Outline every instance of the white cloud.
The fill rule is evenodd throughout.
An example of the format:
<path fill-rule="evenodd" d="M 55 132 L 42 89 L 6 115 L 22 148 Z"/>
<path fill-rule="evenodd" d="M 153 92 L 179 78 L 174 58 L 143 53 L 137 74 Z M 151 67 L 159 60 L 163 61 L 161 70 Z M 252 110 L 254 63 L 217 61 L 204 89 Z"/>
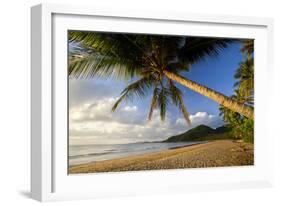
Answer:
<path fill-rule="evenodd" d="M 209 114 L 206 112 L 198 112 L 190 116 L 190 118 L 192 126 L 191 128 L 192 128 L 199 125 L 203 124 L 212 127 L 216 127 L 223 124 L 221 117 L 210 114 Z M 186 121 L 182 118 L 180 118 L 176 120 L 176 124 L 179 126 L 186 124 Z"/>
<path fill-rule="evenodd" d="M 86 103 L 90 101 L 102 100 L 102 99 L 115 96 L 116 94 L 120 94 L 124 86 L 124 83 L 118 82 L 113 83 L 115 84 L 111 84 L 107 83 L 111 80 L 99 80 L 97 79 L 85 80 L 78 79 L 80 80 L 69 80 L 69 102 L 70 108 L 71 108 L 78 105 Z"/>
<path fill-rule="evenodd" d="M 123 109 L 123 111 L 132 112 L 134 112 L 138 110 L 138 107 L 136 106 L 125 106 Z"/>
<path fill-rule="evenodd" d="M 187 131 L 187 130 L 200 124 L 204 124 L 212 126 L 218 123 L 219 118 L 213 115 L 211 115 L 205 112 L 198 112 L 193 115 L 189 115 L 193 126 L 189 127 L 183 118 L 179 118 L 175 121 L 172 121 L 171 115 L 168 111 L 166 119 L 164 122 L 160 120 L 159 111 L 155 111 L 151 121 L 147 121 L 147 115 L 138 109 L 137 105 L 122 105 L 112 114 L 111 109 L 117 98 L 104 98 L 100 100 L 92 102 L 88 102 L 71 108 L 70 113 L 70 144 L 82 144 L 89 143 L 93 144 L 106 143 L 122 143 L 144 141 L 156 141 L 163 140 L 171 136 Z"/>

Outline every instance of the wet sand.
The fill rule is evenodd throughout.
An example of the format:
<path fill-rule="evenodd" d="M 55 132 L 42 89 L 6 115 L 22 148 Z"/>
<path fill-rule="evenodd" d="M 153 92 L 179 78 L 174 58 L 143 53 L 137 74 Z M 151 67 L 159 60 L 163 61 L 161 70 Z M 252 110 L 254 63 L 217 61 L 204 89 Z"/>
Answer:
<path fill-rule="evenodd" d="M 231 166 L 254 165 L 254 149 L 253 144 L 249 143 L 239 142 L 231 140 L 219 140 L 205 143 L 162 151 L 147 154 L 116 159 L 84 164 L 70 167 L 69 170 L 69 174 L 85 173 L 106 172 L 134 171 L 147 170 L 172 169 L 187 168 L 217 167 Z"/>

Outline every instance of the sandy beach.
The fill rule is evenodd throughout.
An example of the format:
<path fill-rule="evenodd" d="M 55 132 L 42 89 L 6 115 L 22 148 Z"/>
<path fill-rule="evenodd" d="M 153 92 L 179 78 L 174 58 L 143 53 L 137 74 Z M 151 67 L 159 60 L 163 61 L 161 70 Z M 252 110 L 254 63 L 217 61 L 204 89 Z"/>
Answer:
<path fill-rule="evenodd" d="M 233 166 L 250 165 L 254 165 L 254 151 L 253 144 L 228 140 L 218 140 L 215 141 L 189 146 L 157 152 L 141 155 L 117 159 L 84 164 L 70 167 L 69 170 L 69 174 L 85 173 L 104 172 L 136 171 L 143 170 L 173 169 L 184 168 L 191 168 L 214 167 Z"/>

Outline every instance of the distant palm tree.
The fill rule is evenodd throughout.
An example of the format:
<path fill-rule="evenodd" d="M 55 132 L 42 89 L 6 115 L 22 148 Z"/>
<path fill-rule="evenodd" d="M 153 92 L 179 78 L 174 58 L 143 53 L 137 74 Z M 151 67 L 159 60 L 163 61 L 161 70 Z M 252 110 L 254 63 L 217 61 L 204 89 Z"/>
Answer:
<path fill-rule="evenodd" d="M 234 78 L 238 80 L 235 84 L 239 89 L 239 91 L 240 95 L 247 99 L 252 98 L 253 98 L 254 88 L 254 61 L 252 57 L 251 57 L 249 58 L 248 58 L 243 62 L 240 63 L 239 67 L 236 71 L 234 77 Z"/>
<path fill-rule="evenodd" d="M 240 114 L 229 109 L 221 105 L 220 106 L 219 108 L 220 114 L 218 115 L 223 116 L 223 120 L 228 123 L 233 123 L 235 122 L 236 124 L 241 122 L 241 121 L 244 117 Z M 254 101 L 252 96 L 249 96 L 245 97 L 243 92 L 242 94 L 239 88 L 237 90 L 236 88 L 234 95 L 231 96 L 232 99 L 239 102 L 239 103 L 251 106 L 253 106 L 253 103 Z"/>
<path fill-rule="evenodd" d="M 235 112 L 237 112 L 249 118 L 253 119 L 253 108 L 248 105 L 243 104 L 209 88 L 188 79 L 180 75 L 181 72 L 190 70 L 190 65 L 203 59 L 207 56 L 216 56 L 220 51 L 234 41 L 229 39 L 187 37 L 122 34 L 85 32 L 75 31 L 69 32 L 69 43 L 78 43 L 85 49 L 81 58 L 71 58 L 69 66 L 69 78 L 75 78 L 110 77 L 114 77 L 128 80 L 137 78 L 137 80 L 126 87 L 112 109 L 114 111 L 122 100 L 132 100 L 133 96 L 143 97 L 148 94 L 149 89 L 153 89 L 153 94 L 148 117 L 151 118 L 154 109 L 159 108 L 161 119 L 164 120 L 168 103 L 176 104 L 182 112 L 187 122 L 190 124 L 189 115 L 184 105 L 181 91 L 175 86 L 174 81 L 213 100 Z"/>
<path fill-rule="evenodd" d="M 247 39 L 242 41 L 242 45 L 241 52 L 245 54 L 249 57 L 251 57 L 254 52 L 254 40 L 250 39 Z"/>
<path fill-rule="evenodd" d="M 247 39 L 242 41 L 242 46 L 241 51 L 245 56 L 246 58 L 239 65 L 239 66 L 234 75 L 234 78 L 238 80 L 236 81 L 234 85 L 237 89 L 235 90 L 235 94 L 231 96 L 233 100 L 234 99 L 239 102 L 243 104 L 248 105 L 253 107 L 254 105 L 254 58 L 253 54 L 254 50 L 254 42 L 253 40 L 249 40 Z M 220 113 L 223 117 L 224 121 L 233 124 L 241 124 L 244 117 L 239 114 L 239 113 L 231 111 L 231 110 L 221 105 L 219 106 Z"/>

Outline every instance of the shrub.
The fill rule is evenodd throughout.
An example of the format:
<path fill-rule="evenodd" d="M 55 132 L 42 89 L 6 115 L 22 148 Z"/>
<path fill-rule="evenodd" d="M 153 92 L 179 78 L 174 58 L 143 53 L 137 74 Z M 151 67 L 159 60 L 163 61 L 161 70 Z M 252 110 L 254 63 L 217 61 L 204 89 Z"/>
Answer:
<path fill-rule="evenodd" d="M 232 127 L 230 134 L 233 138 L 237 139 L 241 139 L 246 142 L 250 142 L 253 143 L 254 141 L 254 121 L 250 119 L 244 118 L 238 123 L 240 124 L 233 124 L 231 125 Z"/>

